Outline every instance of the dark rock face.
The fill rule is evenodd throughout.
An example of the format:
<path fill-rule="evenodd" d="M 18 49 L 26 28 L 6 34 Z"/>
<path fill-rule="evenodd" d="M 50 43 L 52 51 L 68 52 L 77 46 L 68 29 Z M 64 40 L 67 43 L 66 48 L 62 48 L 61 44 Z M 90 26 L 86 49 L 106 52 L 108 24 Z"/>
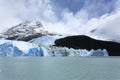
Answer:
<path fill-rule="evenodd" d="M 28 41 L 38 37 L 44 36 L 42 34 L 38 33 L 34 34 L 25 36 L 16 36 L 8 37 L 5 39 L 12 40 L 25 41 Z"/>
<path fill-rule="evenodd" d="M 86 36 L 82 35 L 78 36 L 71 36 L 64 38 L 58 39 L 55 41 L 55 45 L 57 46 L 66 47 L 78 49 L 85 49 L 89 50 L 93 49 L 97 50 L 98 49 L 105 49 L 109 52 L 109 56 L 120 56 L 120 44 L 115 42 L 110 41 L 106 41 L 96 40 Z"/>

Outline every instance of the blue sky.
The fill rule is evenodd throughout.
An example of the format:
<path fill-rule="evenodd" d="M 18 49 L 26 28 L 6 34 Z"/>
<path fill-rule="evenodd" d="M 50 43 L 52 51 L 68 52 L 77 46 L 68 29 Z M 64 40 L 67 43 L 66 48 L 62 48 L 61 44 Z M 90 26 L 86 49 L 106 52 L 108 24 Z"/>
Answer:
<path fill-rule="evenodd" d="M 104 31 L 109 31 L 111 30 L 107 30 L 108 28 L 112 30 L 113 26 L 116 26 L 115 30 L 118 30 L 120 17 L 119 12 L 120 14 L 120 0 L 16 0 L 0 0 L 0 25 L 1 31 L 2 31 L 8 27 L 11 27 L 25 21 L 32 20 L 41 21 L 44 27 L 50 31 L 55 32 L 65 33 L 72 34 L 85 34 L 89 32 L 91 30 L 95 28 L 97 28 L 101 30 L 105 29 Z M 112 31 L 109 33 L 113 34 L 114 30 L 112 33 Z M 111 24 L 111 25 L 109 24 L 110 22 Z"/>
<path fill-rule="evenodd" d="M 87 11 L 89 14 L 90 19 L 92 17 L 99 17 L 104 14 L 107 13 L 111 13 L 114 9 L 115 0 L 63 0 L 65 1 L 61 0 L 52 0 L 53 5 L 54 7 L 58 6 L 56 7 L 61 8 L 61 10 L 65 9 L 65 8 L 69 9 L 70 12 L 74 12 L 72 13 L 74 14 L 81 10 L 82 9 L 88 10 Z"/>

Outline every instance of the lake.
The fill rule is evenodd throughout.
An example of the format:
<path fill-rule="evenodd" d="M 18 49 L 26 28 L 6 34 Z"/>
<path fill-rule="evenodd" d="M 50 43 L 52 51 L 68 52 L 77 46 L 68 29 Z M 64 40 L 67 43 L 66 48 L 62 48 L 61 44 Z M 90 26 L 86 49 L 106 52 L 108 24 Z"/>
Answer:
<path fill-rule="evenodd" d="M 0 80 L 120 80 L 120 57 L 0 57 Z"/>

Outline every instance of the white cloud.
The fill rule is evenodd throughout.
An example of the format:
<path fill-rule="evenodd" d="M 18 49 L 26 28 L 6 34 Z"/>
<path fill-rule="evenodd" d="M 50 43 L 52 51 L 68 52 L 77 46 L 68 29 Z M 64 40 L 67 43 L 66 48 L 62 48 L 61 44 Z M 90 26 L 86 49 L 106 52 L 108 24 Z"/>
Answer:
<path fill-rule="evenodd" d="M 120 37 L 120 11 L 118 11 L 116 12 L 111 14 L 105 17 L 102 17 L 98 19 L 93 20 L 95 21 L 89 20 L 94 23 L 91 24 L 91 27 L 93 24 L 94 28 L 92 28 L 97 30 L 95 31 L 97 32 L 93 33 L 93 35 L 97 35 L 98 36 L 99 34 L 100 37 L 109 38 L 113 38 L 111 39 L 116 38 L 118 38 L 119 37 L 120 39 L 119 35 Z M 88 32 L 89 34 L 89 31 Z"/>
<path fill-rule="evenodd" d="M 70 34 L 88 34 L 89 32 L 90 31 L 97 28 L 98 33 L 97 31 L 95 34 L 98 35 L 102 33 L 104 33 L 104 35 L 99 35 L 101 36 L 108 35 L 109 38 L 111 34 L 112 36 L 116 35 L 120 35 L 120 31 L 119 33 L 120 27 L 120 6 L 120 0 L 117 0 L 116 3 L 116 4 L 113 3 L 115 6 L 116 10 L 111 13 L 106 13 L 99 17 L 95 18 L 96 17 L 89 18 L 89 15 L 96 13 L 95 11 L 91 13 L 90 11 L 90 13 L 86 10 L 93 10 L 95 4 L 86 7 L 86 5 L 81 9 L 77 12 L 76 13 L 72 12 L 68 9 L 66 8 L 62 9 L 59 13 L 54 10 L 56 10 L 54 4 L 52 4 L 52 0 L 15 0 L 1 0 L 0 2 L 0 28 L 2 28 L 1 26 L 6 27 L 12 26 L 24 21 L 29 20 L 38 20 L 42 22 L 45 28 L 46 27 L 49 31 L 54 32 L 56 32 Z M 108 6 L 103 5 L 105 8 L 104 10 L 106 10 L 112 5 L 112 1 L 111 3 L 108 4 Z M 97 8 L 99 9 L 100 5 L 102 5 L 102 2 L 101 2 Z M 86 4 L 87 3 L 90 1 L 86 0 Z M 57 5 L 57 9 L 59 8 Z M 97 14 L 99 12 L 98 10 Z"/>
<path fill-rule="evenodd" d="M 19 23 L 22 22 L 29 20 L 36 20 L 49 22 L 53 22 L 57 21 L 57 18 L 53 10 L 52 11 L 52 7 L 50 3 L 50 0 L 16 0 L 18 1 L 14 0 L 0 0 L 0 28 L 3 28 L 0 31 L 0 32 L 7 27 L 11 27 L 14 26 Z"/>
<path fill-rule="evenodd" d="M 17 18 L 16 19 L 16 15 L 15 17 L 14 14 L 9 10 L 11 9 L 8 9 L 4 6 L 2 1 L 0 1 L 0 6 L 1 4 L 0 9 L 0 32 L 4 30 L 5 28 L 6 30 L 6 27 L 12 26 L 17 24 L 21 21 Z"/>

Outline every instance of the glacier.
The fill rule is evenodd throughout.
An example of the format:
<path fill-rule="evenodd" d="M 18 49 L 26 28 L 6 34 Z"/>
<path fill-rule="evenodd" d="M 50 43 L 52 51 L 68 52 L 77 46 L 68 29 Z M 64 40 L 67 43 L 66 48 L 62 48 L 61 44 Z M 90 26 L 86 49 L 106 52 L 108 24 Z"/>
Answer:
<path fill-rule="evenodd" d="M 29 41 L 28 42 L 40 45 L 54 45 L 54 41 L 55 41 L 54 37 L 48 36 L 43 36 L 41 37 L 40 37 L 33 39 Z"/>
<path fill-rule="evenodd" d="M 106 49 L 100 50 L 102 49 L 94 50 L 93 49 L 89 51 L 85 49 L 76 49 L 64 47 L 49 46 L 47 45 L 40 45 L 40 46 L 36 44 L 34 44 L 27 42 L 19 41 L 3 40 L 1 38 L 0 43 L 0 56 L 108 56 L 109 53 L 108 53 Z"/>
<path fill-rule="evenodd" d="M 45 56 L 47 55 L 43 55 L 48 51 L 44 51 L 46 50 L 44 49 L 43 48 L 36 45 L 25 42 L 20 41 L 16 41 L 4 40 L 0 40 L 0 56 Z"/>
<path fill-rule="evenodd" d="M 34 44 L 43 45 L 47 45 L 47 46 L 51 45 L 55 45 L 55 43 L 54 43 L 56 39 L 64 38 L 65 37 L 69 35 L 60 35 L 56 34 L 54 35 L 49 35 L 43 36 L 36 38 L 33 39 L 27 42 L 29 42 Z"/>
<path fill-rule="evenodd" d="M 5 30 L 1 33 L 0 34 L 0 56 L 108 56 L 109 54 L 106 49 L 91 50 L 81 49 L 76 49 L 64 47 L 60 47 L 55 45 L 55 41 L 58 39 L 63 38 L 69 36 L 73 36 L 71 35 L 52 32 L 48 32 L 46 28 L 44 28 L 40 21 L 27 21 L 25 22 L 24 22 L 12 27 Z"/>
<path fill-rule="evenodd" d="M 102 49 L 94 50 L 93 49 L 89 51 L 85 49 L 76 49 L 70 48 L 70 49 L 66 47 L 58 47 L 50 46 L 53 47 L 49 50 L 49 54 L 53 56 L 108 56 L 109 53 L 108 53 L 106 49 L 100 50 Z"/>

